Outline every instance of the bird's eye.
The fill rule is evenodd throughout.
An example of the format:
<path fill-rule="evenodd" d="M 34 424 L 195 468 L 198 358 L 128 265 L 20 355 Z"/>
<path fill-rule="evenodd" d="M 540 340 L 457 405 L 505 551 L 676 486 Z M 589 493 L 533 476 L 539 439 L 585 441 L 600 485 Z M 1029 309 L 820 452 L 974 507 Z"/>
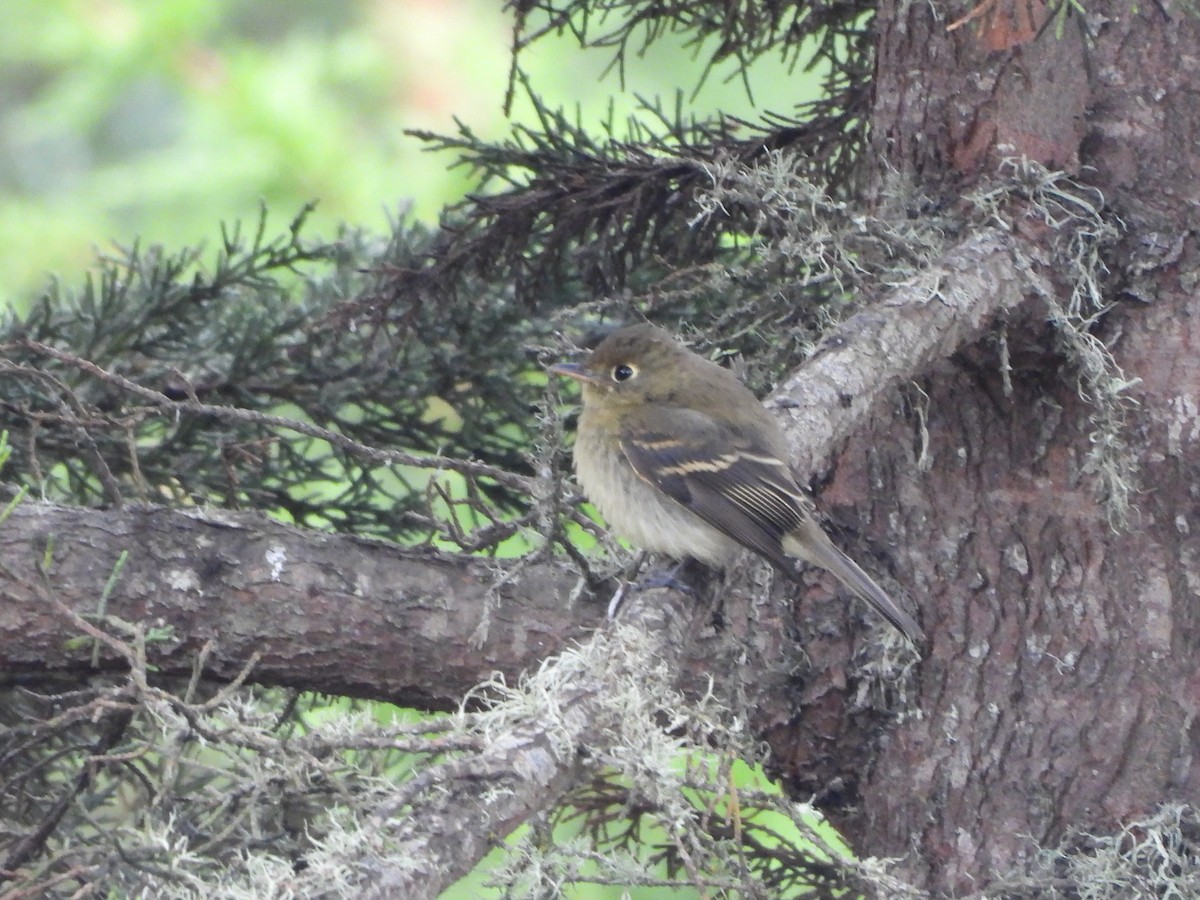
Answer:
<path fill-rule="evenodd" d="M 636 369 L 630 365 L 624 364 L 619 364 L 613 368 L 612 373 L 613 381 L 621 382 L 628 380 L 636 375 Z"/>

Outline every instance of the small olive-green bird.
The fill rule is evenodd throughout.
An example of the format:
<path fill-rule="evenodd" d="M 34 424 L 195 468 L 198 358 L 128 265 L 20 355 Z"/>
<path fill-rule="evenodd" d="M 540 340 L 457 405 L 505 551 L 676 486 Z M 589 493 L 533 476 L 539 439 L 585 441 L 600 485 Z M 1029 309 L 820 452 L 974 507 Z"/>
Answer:
<path fill-rule="evenodd" d="M 549 370 L 582 383 L 583 407 L 574 448 L 575 468 L 586 494 L 615 530 L 639 547 L 678 559 L 691 558 L 722 569 L 743 546 L 761 555 L 790 577 L 798 578 L 797 559 L 826 569 L 913 642 L 923 641 L 922 629 L 858 565 L 839 550 L 820 527 L 788 464 L 785 438 L 773 417 L 732 372 L 687 350 L 669 333 L 646 323 L 621 328 L 604 339 L 584 362 L 553 365 Z"/>

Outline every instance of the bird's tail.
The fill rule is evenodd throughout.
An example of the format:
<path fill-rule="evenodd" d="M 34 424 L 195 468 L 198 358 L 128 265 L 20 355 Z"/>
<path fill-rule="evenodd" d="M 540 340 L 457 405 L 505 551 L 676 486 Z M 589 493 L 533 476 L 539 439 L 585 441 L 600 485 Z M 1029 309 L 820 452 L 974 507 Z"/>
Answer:
<path fill-rule="evenodd" d="M 816 522 L 810 519 L 805 525 L 785 538 L 784 551 L 829 571 L 851 591 L 871 607 L 915 644 L 924 643 L 924 634 L 917 622 L 905 611 L 852 560 L 836 547 Z"/>

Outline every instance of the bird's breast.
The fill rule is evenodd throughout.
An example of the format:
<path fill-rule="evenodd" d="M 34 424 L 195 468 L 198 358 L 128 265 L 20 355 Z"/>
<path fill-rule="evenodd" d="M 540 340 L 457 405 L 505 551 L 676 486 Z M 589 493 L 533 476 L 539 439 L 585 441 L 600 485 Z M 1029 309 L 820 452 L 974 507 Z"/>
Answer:
<path fill-rule="evenodd" d="M 713 567 L 723 567 L 740 549 L 737 543 L 638 475 L 623 453 L 617 435 L 609 435 L 589 421 L 586 411 L 580 420 L 574 453 L 576 473 L 585 492 L 613 530 L 639 548 L 681 559 L 691 557 Z"/>

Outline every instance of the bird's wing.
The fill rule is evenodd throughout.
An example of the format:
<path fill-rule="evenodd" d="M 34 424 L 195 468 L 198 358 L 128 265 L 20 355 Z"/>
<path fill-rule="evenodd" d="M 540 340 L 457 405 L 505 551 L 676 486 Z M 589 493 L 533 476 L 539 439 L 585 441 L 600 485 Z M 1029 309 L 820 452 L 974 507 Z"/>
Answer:
<path fill-rule="evenodd" d="M 924 641 L 921 628 L 911 616 L 888 596 L 858 565 L 835 546 L 816 521 L 787 464 L 771 448 L 696 411 L 680 408 L 653 411 L 653 420 L 629 424 L 620 435 L 621 447 L 638 476 L 741 544 L 763 556 L 794 578 L 798 573 L 792 555 L 826 569 L 915 643 Z"/>
<path fill-rule="evenodd" d="M 787 464 L 767 448 L 698 411 L 680 408 L 655 411 L 654 420 L 628 425 L 620 435 L 621 447 L 637 475 L 724 533 L 791 573 L 796 566 L 782 550 L 782 538 L 803 525 L 807 518 L 806 498 L 800 493 Z M 679 439 L 680 433 L 688 436 L 686 441 Z"/>

